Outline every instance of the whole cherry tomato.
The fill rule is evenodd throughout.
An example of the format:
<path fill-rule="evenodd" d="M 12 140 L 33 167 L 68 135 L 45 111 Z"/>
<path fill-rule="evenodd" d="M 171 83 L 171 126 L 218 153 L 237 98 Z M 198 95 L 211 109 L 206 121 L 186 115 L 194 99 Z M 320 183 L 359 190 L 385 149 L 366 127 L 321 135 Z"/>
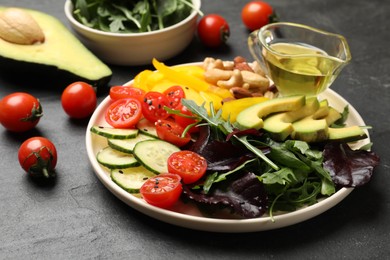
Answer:
<path fill-rule="evenodd" d="M 148 203 L 155 206 L 163 208 L 168 208 L 172 206 L 177 202 L 180 197 L 182 190 L 181 177 L 176 174 L 167 173 L 163 173 L 147 180 L 141 187 L 140 192 L 144 200 Z"/>
<path fill-rule="evenodd" d="M 184 128 L 172 121 L 160 119 L 161 120 L 157 120 L 155 124 L 158 137 L 163 140 L 173 144 L 179 147 L 181 147 L 185 145 L 190 142 L 191 138 L 190 134 L 187 132 L 183 137 L 182 135 L 184 131 Z"/>
<path fill-rule="evenodd" d="M 64 110 L 70 117 L 80 119 L 88 117 L 93 113 L 96 107 L 97 103 L 97 99 L 95 91 L 91 85 L 87 83 L 83 82 L 74 82 L 66 87 L 62 93 L 61 100 L 62 106 Z"/>
<path fill-rule="evenodd" d="M 21 166 L 27 173 L 34 177 L 43 177 L 47 178 L 54 177 L 55 175 L 54 169 L 57 163 L 57 153 L 56 149 L 54 145 L 51 141 L 46 138 L 42 137 L 32 137 L 23 142 L 19 149 L 18 154 L 18 159 Z"/>
<path fill-rule="evenodd" d="M 114 86 L 110 88 L 110 90 L 109 94 L 111 99 L 116 100 L 123 98 L 129 98 L 129 97 L 138 99 L 141 103 L 142 102 L 145 94 L 146 93 L 145 90 L 136 87 L 130 86 Z"/>
<path fill-rule="evenodd" d="M 263 26 L 269 23 L 277 21 L 276 20 L 276 16 L 273 9 L 268 3 L 261 1 L 251 1 L 244 6 L 241 13 L 241 17 L 243 22 L 248 29 L 252 31 L 259 29 Z"/>
<path fill-rule="evenodd" d="M 230 28 L 226 20 L 222 16 L 215 14 L 210 14 L 202 17 L 198 24 L 197 29 L 197 33 L 199 38 L 204 45 L 211 47 L 217 47 L 225 43 L 228 39 L 230 35 Z"/>
<path fill-rule="evenodd" d="M 142 116 L 142 109 L 140 101 L 135 98 L 123 98 L 116 101 L 110 105 L 106 111 L 105 118 L 108 123 L 112 126 L 116 128 L 133 128 L 138 122 Z"/>
<path fill-rule="evenodd" d="M 163 94 L 159 92 L 152 91 L 145 93 L 144 99 L 142 103 L 142 112 L 144 117 L 153 123 L 160 119 L 165 119 L 169 117 L 169 113 L 165 110 L 165 107 L 169 107 L 169 101 L 166 95 Z"/>
<path fill-rule="evenodd" d="M 7 129 L 14 132 L 24 132 L 29 130 L 35 127 L 38 123 L 43 114 L 41 105 L 38 99 L 31 95 L 27 93 L 20 92 L 16 92 L 6 96 L 0 101 L 0 123 Z"/>
<path fill-rule="evenodd" d="M 181 107 L 179 106 L 182 106 L 181 101 L 182 98 L 185 98 L 185 93 L 182 87 L 180 86 L 174 86 L 170 87 L 162 93 L 167 96 L 169 103 L 169 107 L 173 109 L 177 109 Z"/>
<path fill-rule="evenodd" d="M 186 150 L 181 150 L 183 151 L 176 152 L 170 155 L 168 159 L 168 172 L 173 173 L 180 175 L 182 179 L 184 184 L 189 184 L 193 183 L 197 181 L 206 173 L 207 167 L 207 162 L 205 158 L 201 156 L 194 152 Z"/>

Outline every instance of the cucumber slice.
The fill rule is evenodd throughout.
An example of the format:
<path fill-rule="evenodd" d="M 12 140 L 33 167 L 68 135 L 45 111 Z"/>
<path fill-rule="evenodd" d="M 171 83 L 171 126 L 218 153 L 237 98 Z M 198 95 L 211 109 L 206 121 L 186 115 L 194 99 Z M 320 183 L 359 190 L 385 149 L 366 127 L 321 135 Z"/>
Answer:
<path fill-rule="evenodd" d="M 116 139 L 124 139 L 135 138 L 138 134 L 139 130 L 137 129 L 120 129 L 116 128 L 99 126 L 96 125 L 91 127 L 90 131 L 94 133 L 107 138 Z"/>
<path fill-rule="evenodd" d="M 180 151 L 178 147 L 168 142 L 161 140 L 157 139 L 148 140 L 142 141 L 136 144 L 133 151 L 134 157 L 143 165 L 149 170 L 157 174 L 164 173 L 168 172 L 167 164 L 167 160 L 170 155 L 175 152 Z"/>
<path fill-rule="evenodd" d="M 142 133 L 146 135 L 151 136 L 157 138 L 159 138 L 158 137 L 154 123 L 153 123 L 148 120 L 144 118 L 143 118 L 137 123 L 136 128 Z"/>
<path fill-rule="evenodd" d="M 115 150 L 110 147 L 105 147 L 97 153 L 96 157 L 98 162 L 102 165 L 110 169 L 121 169 L 138 166 L 140 165 L 136 158 L 133 155 L 125 153 Z"/>
<path fill-rule="evenodd" d="M 156 175 L 142 166 L 138 166 L 140 167 L 135 167 L 123 169 L 116 169 L 112 170 L 110 175 L 112 180 L 119 186 L 123 189 L 130 193 L 139 193 L 141 187 L 147 179 L 151 178 L 152 177 Z"/>
<path fill-rule="evenodd" d="M 150 136 L 140 133 L 134 138 L 128 139 L 113 139 L 109 138 L 108 141 L 108 145 L 112 148 L 119 151 L 126 153 L 133 153 L 134 146 L 139 142 L 146 140 L 154 139 L 155 138 Z"/>

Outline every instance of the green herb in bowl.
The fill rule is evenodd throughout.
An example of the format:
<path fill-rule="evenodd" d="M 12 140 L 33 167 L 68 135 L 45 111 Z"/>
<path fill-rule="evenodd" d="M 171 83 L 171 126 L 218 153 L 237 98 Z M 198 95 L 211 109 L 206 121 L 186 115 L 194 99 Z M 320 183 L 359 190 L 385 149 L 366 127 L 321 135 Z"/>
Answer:
<path fill-rule="evenodd" d="M 74 8 L 73 15 L 80 23 L 91 28 L 107 32 L 118 33 L 133 33 L 148 32 L 162 29 L 175 24 L 183 20 L 190 15 L 194 7 L 191 0 L 141 0 L 137 1 L 119 0 L 72 0 Z"/>

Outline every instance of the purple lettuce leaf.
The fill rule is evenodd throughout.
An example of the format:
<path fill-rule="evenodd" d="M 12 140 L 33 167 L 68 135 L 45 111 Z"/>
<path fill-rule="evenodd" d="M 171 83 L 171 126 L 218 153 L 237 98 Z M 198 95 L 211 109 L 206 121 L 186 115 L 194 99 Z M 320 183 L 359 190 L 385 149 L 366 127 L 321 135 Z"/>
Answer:
<path fill-rule="evenodd" d="M 245 148 L 241 146 L 234 145 L 231 141 L 224 141 L 216 140 L 210 132 L 210 128 L 207 126 L 201 126 L 200 129 L 199 135 L 196 141 L 186 148 L 187 149 L 199 154 L 205 158 L 208 164 L 207 171 L 213 171 L 224 172 L 233 170 L 244 161 L 254 156 L 250 151 Z"/>
<path fill-rule="evenodd" d="M 369 182 L 372 176 L 374 168 L 378 165 L 380 160 L 378 155 L 373 152 L 362 150 L 353 150 L 345 143 L 339 143 L 329 143 L 325 145 L 323 152 L 324 159 L 323 164 L 323 168 L 329 172 L 334 183 L 340 187 L 358 187 L 364 185 Z"/>
<path fill-rule="evenodd" d="M 267 210 L 267 197 L 265 189 L 263 185 L 255 174 L 250 172 L 245 172 L 238 177 L 230 181 L 224 181 L 222 185 L 215 185 L 215 188 L 207 194 L 202 193 L 201 190 L 193 190 L 188 186 L 184 185 L 183 190 L 183 196 L 186 198 L 204 206 L 212 206 L 209 208 L 228 208 L 235 214 L 245 218 L 252 218 L 261 217 Z"/>

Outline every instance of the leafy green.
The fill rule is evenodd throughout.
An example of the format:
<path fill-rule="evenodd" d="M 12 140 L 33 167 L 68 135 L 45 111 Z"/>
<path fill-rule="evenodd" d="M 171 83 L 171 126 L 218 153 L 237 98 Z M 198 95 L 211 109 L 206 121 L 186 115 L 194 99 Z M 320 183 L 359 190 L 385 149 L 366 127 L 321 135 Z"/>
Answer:
<path fill-rule="evenodd" d="M 188 108 L 192 113 L 196 114 L 208 123 L 213 131 L 212 130 L 213 134 L 218 137 L 215 139 L 226 139 L 226 135 L 232 133 L 234 129 L 232 125 L 228 122 L 222 119 L 221 115 L 223 110 L 219 110 L 215 115 L 214 110 L 212 103 L 210 105 L 211 116 L 209 116 L 207 110 L 202 106 L 198 106 L 195 102 L 191 100 L 183 99 L 182 104 Z M 249 150 L 262 159 L 273 168 L 278 171 L 279 167 L 266 156 L 264 154 L 261 150 L 254 146 L 247 140 L 247 136 L 242 136 L 238 137 L 237 135 L 233 135 L 234 139 L 239 142 L 243 145 Z"/>
<path fill-rule="evenodd" d="M 329 173 L 322 167 L 323 157 L 322 151 L 318 148 L 312 148 L 307 142 L 295 140 L 290 140 L 280 143 L 273 140 L 266 135 L 252 135 L 252 132 L 238 130 L 228 121 L 221 119 L 221 111 L 214 112 L 212 103 L 210 109 L 211 113 L 210 116 L 204 106 L 198 106 L 194 101 L 183 99 L 182 104 L 188 108 L 192 113 L 200 118 L 201 124 L 208 124 L 211 130 L 211 134 L 220 140 L 228 140 L 231 136 L 231 141 L 243 146 L 256 155 L 255 159 L 251 159 L 241 165 L 235 169 L 227 172 L 213 172 L 208 174 L 202 188 L 196 186 L 198 191 L 205 195 L 212 192 L 214 185 L 228 180 L 232 176 L 246 171 L 255 173 L 259 180 L 264 186 L 270 203 L 269 212 L 272 217 L 272 211 L 281 210 L 294 210 L 305 205 L 310 205 L 317 202 L 318 198 L 324 196 L 329 196 L 335 193 L 336 189 Z M 269 151 L 265 153 L 262 151 L 265 146 Z"/>
<path fill-rule="evenodd" d="M 165 28 L 175 24 L 183 20 L 188 17 L 194 8 L 190 0 L 140 0 L 136 1 L 122 0 L 72 0 L 74 7 L 73 14 L 76 20 L 85 25 L 92 28 L 108 32 L 121 33 L 132 33 L 153 31 Z"/>

